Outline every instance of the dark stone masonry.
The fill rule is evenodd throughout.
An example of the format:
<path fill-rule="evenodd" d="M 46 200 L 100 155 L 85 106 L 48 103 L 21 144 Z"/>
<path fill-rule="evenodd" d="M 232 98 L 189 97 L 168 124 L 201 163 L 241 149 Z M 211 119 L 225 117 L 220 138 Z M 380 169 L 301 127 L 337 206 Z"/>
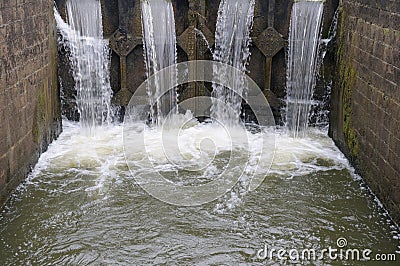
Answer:
<path fill-rule="evenodd" d="M 54 2 L 50 0 L 0 0 L 0 205 L 5 201 L 10 193 L 27 175 L 34 166 L 42 152 L 46 150 L 49 143 L 58 136 L 61 130 L 61 121 L 57 74 L 57 54 L 56 31 L 53 9 Z"/>
<path fill-rule="evenodd" d="M 336 75 L 332 97 L 331 124 L 330 134 L 342 150 L 350 159 L 356 169 L 393 216 L 395 221 L 400 222 L 400 76 L 400 4 L 398 0 L 386 0 L 382 1 L 368 0 L 343 0 L 340 7 L 336 63 Z"/>

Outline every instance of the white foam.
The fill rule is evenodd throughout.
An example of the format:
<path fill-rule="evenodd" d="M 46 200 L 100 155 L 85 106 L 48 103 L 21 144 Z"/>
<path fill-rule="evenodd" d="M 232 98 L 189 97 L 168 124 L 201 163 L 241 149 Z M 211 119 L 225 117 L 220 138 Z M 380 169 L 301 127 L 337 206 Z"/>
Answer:
<path fill-rule="evenodd" d="M 242 198 L 247 192 L 252 175 L 256 170 L 267 177 L 264 182 L 268 182 L 268 175 L 281 175 L 291 178 L 308 174 L 313 172 L 349 168 L 348 162 L 341 152 L 336 148 L 332 140 L 317 130 L 311 133 L 309 138 L 295 139 L 282 132 L 267 130 L 256 133 L 250 133 L 239 128 L 227 129 L 214 123 L 196 123 L 192 121 L 179 129 L 150 128 L 144 125 L 144 140 L 140 140 L 140 130 L 132 139 L 138 149 L 134 151 L 134 157 L 127 157 L 133 160 L 136 168 L 131 170 L 134 175 L 144 171 L 174 172 L 178 176 L 181 170 L 186 170 L 178 179 L 182 181 L 191 178 L 205 181 L 214 179 L 223 171 L 226 165 L 225 160 L 232 154 L 240 157 L 244 165 L 244 172 L 236 187 L 225 201 L 234 206 L 233 202 L 241 202 L 236 198 Z M 51 144 L 47 152 L 42 155 L 31 176 L 33 178 L 45 173 L 58 173 L 73 171 L 78 174 L 96 176 L 96 185 L 85 189 L 88 193 L 94 190 L 100 192 L 110 180 L 119 180 L 126 177 L 131 178 L 125 162 L 123 142 L 123 125 L 117 125 L 106 127 L 99 127 L 95 135 L 91 136 L 83 134 L 78 124 L 63 120 L 64 131 L 56 141 Z M 270 170 L 267 162 L 271 153 L 260 154 L 264 139 L 276 140 L 276 145 L 270 148 L 276 153 Z M 154 164 L 152 168 L 142 162 L 143 156 L 149 156 Z M 237 175 L 242 173 L 238 166 Z M 144 150 L 140 142 L 145 143 Z"/>

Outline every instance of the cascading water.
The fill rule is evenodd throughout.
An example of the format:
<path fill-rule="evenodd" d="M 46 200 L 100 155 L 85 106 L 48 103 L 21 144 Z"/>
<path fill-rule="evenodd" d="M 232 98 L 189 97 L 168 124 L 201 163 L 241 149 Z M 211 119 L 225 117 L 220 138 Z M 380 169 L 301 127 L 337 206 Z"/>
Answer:
<path fill-rule="evenodd" d="M 55 17 L 57 22 L 57 26 L 62 36 L 61 41 L 63 45 L 67 48 L 70 54 L 70 60 L 77 93 L 76 103 L 80 116 L 80 123 L 82 128 L 92 131 L 97 126 L 109 123 L 112 117 L 111 101 L 112 93 L 109 78 L 109 50 L 108 41 L 103 39 L 103 31 L 102 22 L 101 5 L 99 0 L 68 0 L 67 7 L 68 24 L 64 22 L 55 8 Z"/>
<path fill-rule="evenodd" d="M 214 60 L 220 62 L 230 65 L 244 72 L 246 71 L 246 66 L 250 53 L 249 49 L 250 37 L 253 21 L 255 0 L 248 1 L 238 0 L 222 0 L 219 9 L 216 30 Z M 213 71 L 216 78 L 221 80 L 226 79 L 234 79 L 233 86 L 235 86 L 234 91 L 217 84 L 213 84 L 213 104 L 211 112 L 211 116 L 226 125 L 234 125 L 239 122 L 241 111 L 242 97 L 246 92 L 246 88 L 245 79 L 238 77 L 231 77 L 226 75 L 226 69 L 214 67 Z"/>
<path fill-rule="evenodd" d="M 147 78 L 160 70 L 170 66 L 176 64 L 177 60 L 176 39 L 174 12 L 171 1 L 165 0 L 147 0 L 141 1 L 144 51 L 145 60 L 147 72 Z M 152 86 L 148 86 L 147 91 L 151 107 L 150 113 L 150 117 L 153 124 L 161 123 L 163 117 L 171 111 L 175 110 L 177 113 L 177 94 L 176 89 L 171 89 L 166 95 L 161 95 L 161 88 L 162 88 L 176 80 L 176 71 L 170 75 L 165 75 L 159 78 Z"/>
<path fill-rule="evenodd" d="M 330 43 L 336 38 L 338 17 L 339 9 L 337 9 L 332 20 L 327 37 L 326 39 L 321 39 L 319 51 L 319 59 L 318 66 L 323 69 L 317 75 L 319 82 L 322 86 L 319 91 L 316 87 L 313 97 L 313 101 L 314 105 L 312 106 L 309 120 L 309 124 L 327 131 L 329 128 L 330 102 L 330 98 L 332 90 L 333 82 L 334 82 L 332 73 L 324 70 L 327 66 L 329 68 L 333 63 L 332 53 L 333 53 Z M 329 56 L 326 58 L 327 54 Z"/>
<path fill-rule="evenodd" d="M 309 0 L 302 0 L 294 2 L 292 10 L 289 40 L 289 49 L 287 73 L 287 95 L 286 118 L 287 126 L 293 137 L 305 136 L 307 131 L 310 111 L 312 104 L 313 91 L 315 86 L 318 63 L 318 52 L 320 41 L 320 33 L 323 11 L 323 1 Z"/>
<path fill-rule="evenodd" d="M 338 239 L 349 241 L 349 248 L 368 248 L 371 254 L 394 255 L 398 257 L 400 253 L 400 230 L 390 219 L 384 208 L 355 174 L 345 157 L 328 137 L 317 128 L 309 130 L 310 138 L 293 138 L 282 132 L 268 130 L 251 133 L 247 131 L 241 132 L 239 127 L 221 127 L 216 123 L 203 123 L 181 116 L 181 121 L 173 128 L 149 127 L 144 123 L 118 124 L 103 130 L 99 127 L 95 137 L 80 133 L 80 126 L 76 122 L 63 121 L 64 131 L 42 156 L 27 180 L 17 189 L 0 214 L 0 265 L 79 265 L 83 264 L 106 265 L 150 265 L 154 264 L 205 265 L 301 264 L 336 265 L 349 260 L 348 256 L 337 256 L 337 260 L 326 254 L 326 248 L 338 246 Z M 251 173 L 258 170 L 267 179 L 251 194 L 239 179 L 239 184 L 219 199 L 202 205 L 186 208 L 172 205 L 156 200 L 139 187 L 136 176 L 155 177 L 159 175 L 181 187 L 200 188 L 217 179 L 226 180 L 221 174 L 227 171 L 233 176 L 251 178 Z M 264 151 L 259 158 L 264 139 L 275 139 L 277 143 L 275 156 L 270 169 L 265 165 L 269 157 Z M 63 22 L 56 11 L 56 17 L 63 34 L 71 40 L 70 45 L 78 45 L 75 32 Z M 262 259 L 258 256 L 272 254 L 270 247 L 279 248 L 289 254 L 284 260 L 274 256 Z M 318 256 L 318 260 L 308 257 L 299 258 L 299 254 L 310 250 Z M 220 117 L 239 119 L 240 104 L 236 104 L 236 113 Z M 236 46 L 226 46 L 232 53 L 243 52 Z M 226 16 L 221 27 L 234 18 Z M 232 44 L 238 40 L 232 30 Z M 150 46 L 153 50 L 149 55 L 156 57 L 155 47 Z M 157 20 L 165 10 L 157 10 Z M 88 38 L 80 37 L 79 41 L 85 44 Z M 232 61 L 243 59 L 239 53 Z M 238 15 L 234 24 L 240 26 Z M 188 201 L 192 200 L 192 194 L 187 194 Z M 81 56 L 94 56 L 81 52 Z M 131 126 L 135 129 L 124 133 Z M 342 255 L 348 251 L 344 246 Z M 73 50 L 75 57 L 80 52 Z M 256 167 L 260 158 L 260 167 Z"/>

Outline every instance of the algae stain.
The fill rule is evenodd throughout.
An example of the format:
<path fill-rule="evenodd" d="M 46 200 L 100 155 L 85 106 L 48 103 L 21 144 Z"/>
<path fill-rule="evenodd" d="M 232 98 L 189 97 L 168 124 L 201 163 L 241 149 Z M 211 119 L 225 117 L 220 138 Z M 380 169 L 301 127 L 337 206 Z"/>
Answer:
<path fill-rule="evenodd" d="M 359 154 L 359 142 L 357 133 L 352 125 L 352 105 L 351 107 L 353 90 L 356 82 L 356 72 L 352 64 L 354 56 L 352 49 L 348 49 L 349 43 L 353 44 L 357 41 L 353 37 L 350 41 L 345 35 L 346 23 L 346 15 L 342 6 L 339 9 L 340 19 L 338 39 L 340 44 L 338 48 L 337 54 L 339 69 L 340 86 L 342 91 L 343 127 L 344 140 L 349 151 L 350 155 L 353 159 L 357 158 Z"/>

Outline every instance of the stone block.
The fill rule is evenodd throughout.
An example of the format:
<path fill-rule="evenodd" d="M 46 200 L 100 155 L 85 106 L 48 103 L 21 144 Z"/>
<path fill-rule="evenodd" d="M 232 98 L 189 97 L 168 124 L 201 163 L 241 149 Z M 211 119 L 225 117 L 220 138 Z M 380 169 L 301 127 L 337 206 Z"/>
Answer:
<path fill-rule="evenodd" d="M 51 68 L 55 59 L 56 53 L 49 55 L 49 38 L 54 41 L 55 35 L 50 30 L 49 23 L 54 22 L 52 9 L 53 1 L 49 0 L 30 1 L 24 0 L 9 0 L 0 2 L 0 90 L 0 121 L 7 121 L 5 126 L 3 122 L 0 128 L 0 205 L 4 200 L 4 193 L 8 193 L 9 189 L 13 189 L 30 170 L 30 166 L 38 159 L 38 154 L 51 140 L 49 136 L 56 137 L 60 132 L 60 114 L 58 98 L 53 96 L 58 93 L 57 83 L 44 85 L 43 80 L 57 80 L 56 73 Z M 46 107 L 38 110 L 37 103 L 39 88 L 45 89 Z M 35 116 L 43 117 L 43 119 L 34 121 Z M 6 182 L 11 186 L 5 191 Z M 35 133 L 34 129 L 35 125 L 39 128 Z M 34 132 L 36 136 L 34 141 Z"/>
<path fill-rule="evenodd" d="M 351 111 L 353 122 L 353 126 L 359 137 L 359 162 L 356 166 L 357 170 L 362 173 L 367 182 L 396 219 L 396 221 L 400 221 L 400 196 L 398 191 L 392 187 L 400 188 L 400 103 L 400 92 L 399 88 L 400 80 L 400 51 L 399 47 L 400 39 L 399 29 L 400 25 L 399 18 L 400 5 L 394 0 L 377 1 L 367 0 L 358 0 L 354 1 L 343 0 L 343 8 L 346 19 L 340 33 L 345 36 L 344 41 L 341 45 L 341 52 L 352 51 L 351 64 L 357 76 L 357 81 L 352 88 Z M 333 105 L 332 112 L 343 112 L 343 106 L 334 106 L 342 101 L 336 98 L 332 100 Z M 338 121 L 332 120 L 331 124 L 332 132 L 341 132 L 337 127 L 342 126 Z M 333 135 L 337 143 L 345 143 L 341 135 Z M 344 82 L 335 83 L 334 91 L 344 91 L 340 86 Z M 338 93 L 332 96 L 337 97 L 342 94 Z M 346 147 L 340 147 L 346 152 Z M 337 62 L 341 64 L 348 62 Z"/>

